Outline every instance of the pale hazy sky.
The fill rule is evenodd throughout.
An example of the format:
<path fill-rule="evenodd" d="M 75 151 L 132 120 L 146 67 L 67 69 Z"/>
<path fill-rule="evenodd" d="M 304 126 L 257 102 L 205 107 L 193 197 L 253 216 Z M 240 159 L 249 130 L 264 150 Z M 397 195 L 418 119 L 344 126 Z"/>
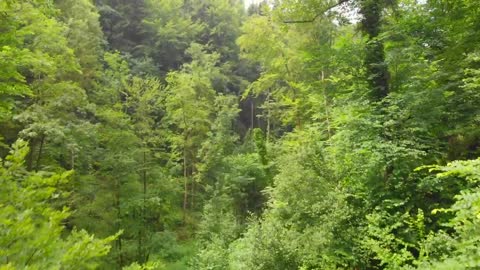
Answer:
<path fill-rule="evenodd" d="M 248 8 L 250 4 L 257 2 L 259 0 L 243 0 L 245 4 L 245 8 L 246 6 Z"/>
<path fill-rule="evenodd" d="M 243 0 L 245 4 L 245 7 L 249 8 L 248 7 L 249 5 L 253 3 L 257 3 L 261 1 L 262 0 Z M 421 4 L 425 4 L 427 0 L 417 0 L 417 2 Z"/>

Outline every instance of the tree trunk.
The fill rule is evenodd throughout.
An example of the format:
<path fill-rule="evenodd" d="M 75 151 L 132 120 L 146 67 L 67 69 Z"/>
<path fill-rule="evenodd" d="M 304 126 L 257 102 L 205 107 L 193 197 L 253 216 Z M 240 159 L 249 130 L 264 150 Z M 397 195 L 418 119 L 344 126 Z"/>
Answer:
<path fill-rule="evenodd" d="M 254 106 L 254 99 L 255 98 L 251 97 L 251 130 L 253 130 L 254 126 L 255 113 Z"/>
<path fill-rule="evenodd" d="M 142 173 L 143 183 L 143 197 L 142 218 L 143 227 L 140 233 L 139 242 L 139 257 L 141 262 L 145 264 L 145 250 L 143 247 L 144 243 L 146 239 L 146 209 L 147 187 L 147 182 L 146 153 L 146 149 L 144 149 L 143 154 L 143 169 Z"/>
<path fill-rule="evenodd" d="M 38 155 L 37 157 L 35 171 L 38 171 L 40 167 L 40 163 L 43 150 L 43 148 L 45 140 L 45 135 L 42 135 L 40 143 Z"/>
<path fill-rule="evenodd" d="M 270 133 L 270 100 L 270 90 L 268 90 L 267 93 L 267 119 L 266 136 L 266 145 L 270 144 L 269 143 Z"/>
<path fill-rule="evenodd" d="M 75 166 L 75 156 L 74 149 L 71 149 L 71 170 L 74 170 Z"/>
<path fill-rule="evenodd" d="M 118 232 L 121 228 L 121 209 L 120 205 L 121 195 L 120 189 L 121 187 L 120 180 L 117 178 L 115 184 L 116 188 L 115 201 L 115 205 L 117 212 L 116 229 Z M 118 253 L 117 260 L 119 265 L 119 269 L 123 268 L 123 264 L 122 243 L 122 236 L 120 235 L 117 240 Z"/>
<path fill-rule="evenodd" d="M 323 91 L 324 99 L 325 113 L 328 137 L 328 139 L 330 139 L 332 135 L 330 123 L 330 118 L 329 105 L 327 92 L 326 87 L 326 85 L 323 85 L 324 87 Z M 321 79 L 322 83 L 324 82 L 325 78 L 325 74 L 323 70 L 321 72 Z"/>
<path fill-rule="evenodd" d="M 183 222 L 185 225 L 186 221 L 186 214 L 188 202 L 188 187 L 187 168 L 187 162 L 186 143 L 185 144 L 184 142 L 183 157 L 183 167 L 184 187 L 184 191 L 183 210 Z M 185 137 L 185 142 L 186 142 L 186 138 Z"/>
<path fill-rule="evenodd" d="M 28 171 L 32 171 L 33 170 L 34 158 L 34 150 L 36 147 L 36 140 L 34 139 L 32 139 L 29 143 L 30 150 L 28 154 L 27 161 L 27 169 Z"/>
<path fill-rule="evenodd" d="M 195 192 L 195 177 L 194 177 L 196 172 L 195 171 L 195 165 L 196 161 L 194 157 L 192 161 L 191 174 L 193 177 L 192 176 L 191 191 L 191 209 L 194 209 L 195 205 L 195 198 L 194 200 Z"/>
<path fill-rule="evenodd" d="M 360 0 L 360 12 L 363 16 L 361 24 L 363 29 L 368 35 L 369 39 L 366 46 L 366 50 L 365 64 L 367 71 L 367 79 L 369 82 L 372 89 L 371 92 L 371 97 L 373 101 L 380 101 L 388 95 L 389 91 L 389 76 L 388 67 L 385 61 L 384 45 L 382 41 L 378 39 L 381 28 L 381 22 L 383 7 L 383 1 L 377 0 Z"/>
<path fill-rule="evenodd" d="M 367 71 L 367 79 L 371 88 L 371 101 L 375 102 L 382 101 L 389 95 L 389 83 L 390 77 L 387 64 L 385 61 L 385 54 L 383 41 L 378 38 L 381 30 L 381 24 L 382 14 L 385 3 L 385 1 L 377 0 L 360 0 L 360 13 L 363 15 L 362 24 L 363 31 L 367 33 L 369 39 L 366 45 L 366 50 L 365 63 Z M 385 187 L 387 187 L 390 176 L 393 174 L 394 168 L 394 162 L 385 157 L 386 165 L 383 176 Z M 382 131 L 381 136 L 387 141 L 391 142 L 393 139 Z"/>

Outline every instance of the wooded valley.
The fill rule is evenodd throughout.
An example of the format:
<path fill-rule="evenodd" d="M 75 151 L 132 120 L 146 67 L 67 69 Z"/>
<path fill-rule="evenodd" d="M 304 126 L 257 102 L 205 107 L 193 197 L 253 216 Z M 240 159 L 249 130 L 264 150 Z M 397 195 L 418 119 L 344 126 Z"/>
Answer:
<path fill-rule="evenodd" d="M 476 0 L 271 0 L 246 2 L 242 0 L 0 0 L 0 270 L 28 269 L 221 270 L 384 270 L 416 269 L 449 270 L 480 269 L 480 2 Z"/>

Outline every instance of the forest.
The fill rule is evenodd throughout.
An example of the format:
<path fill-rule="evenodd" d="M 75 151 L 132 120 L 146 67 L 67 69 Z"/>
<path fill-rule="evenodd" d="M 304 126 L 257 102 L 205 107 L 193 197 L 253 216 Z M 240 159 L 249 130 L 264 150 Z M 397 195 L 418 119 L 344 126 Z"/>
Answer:
<path fill-rule="evenodd" d="M 81 270 L 85 269 L 116 270 L 411 270 L 416 269 L 447 270 L 480 269 L 480 5 L 478 0 L 179 0 L 0 0 L 0 270 Z"/>

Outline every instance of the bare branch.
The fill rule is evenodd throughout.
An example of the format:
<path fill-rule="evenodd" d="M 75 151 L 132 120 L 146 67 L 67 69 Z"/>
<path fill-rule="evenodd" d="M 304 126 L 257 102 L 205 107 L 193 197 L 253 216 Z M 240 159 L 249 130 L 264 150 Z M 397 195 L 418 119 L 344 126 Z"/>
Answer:
<path fill-rule="evenodd" d="M 310 23 L 314 22 L 317 18 L 329 11 L 351 0 L 339 0 L 337 3 L 327 8 L 323 11 L 319 13 L 312 18 L 313 19 L 303 20 L 288 20 L 282 22 L 284 23 L 291 24 L 306 23 Z"/>

